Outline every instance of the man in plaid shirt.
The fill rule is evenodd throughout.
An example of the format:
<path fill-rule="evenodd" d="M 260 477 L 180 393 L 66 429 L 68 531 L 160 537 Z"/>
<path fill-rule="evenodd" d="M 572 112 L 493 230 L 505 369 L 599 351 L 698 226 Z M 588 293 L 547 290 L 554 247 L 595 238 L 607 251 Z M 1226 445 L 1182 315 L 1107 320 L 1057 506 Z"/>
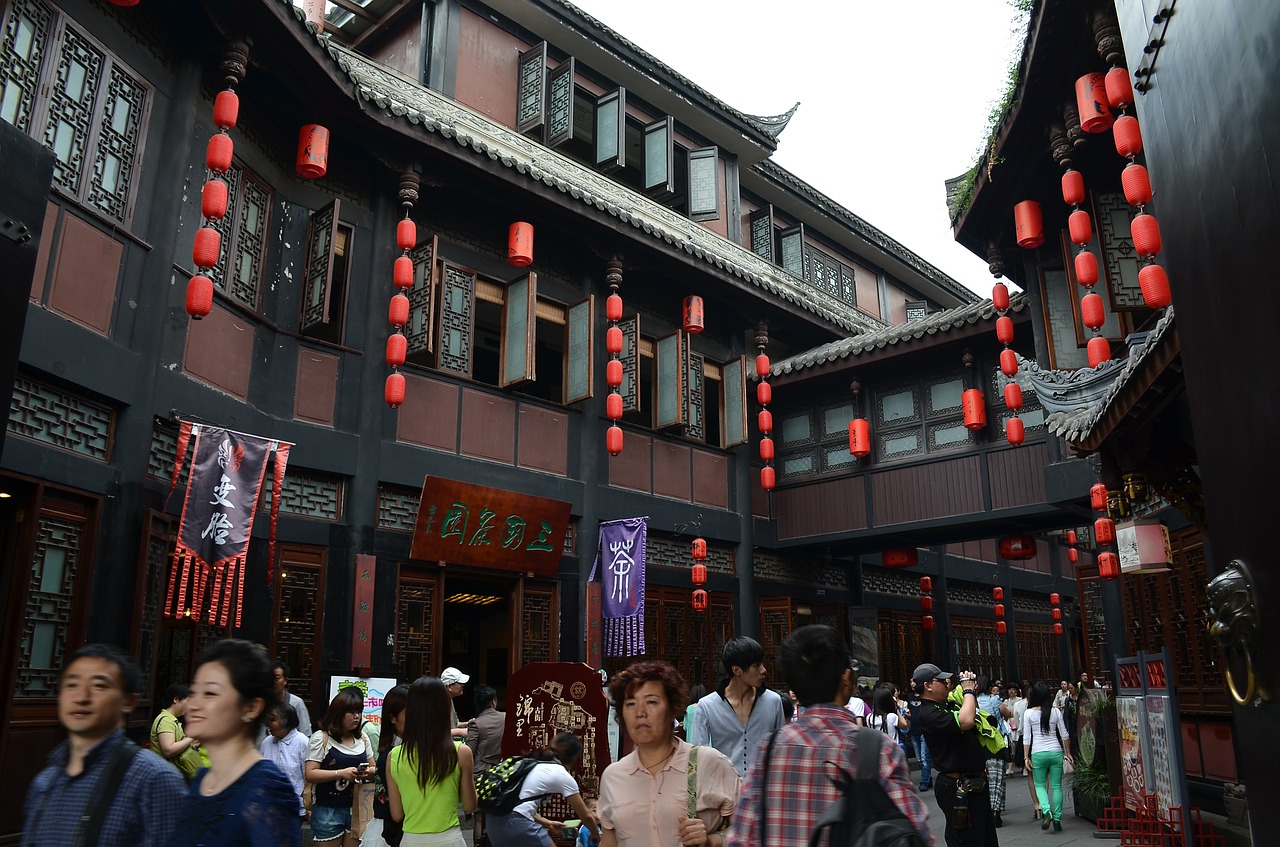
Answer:
<path fill-rule="evenodd" d="M 844 706 L 855 687 L 848 649 L 835 629 L 820 624 L 799 628 L 782 643 L 778 656 L 778 667 L 804 710 L 798 719 L 777 731 L 767 773 L 762 749 L 752 759 L 726 841 L 726 847 L 808 847 L 815 825 L 841 796 L 841 789 L 827 776 L 825 762 L 833 761 L 855 776 L 857 724 Z M 913 786 L 904 754 L 897 744 L 882 744 L 879 765 L 880 786 L 916 828 L 927 845 L 935 844 L 927 823 L 929 811 Z"/>

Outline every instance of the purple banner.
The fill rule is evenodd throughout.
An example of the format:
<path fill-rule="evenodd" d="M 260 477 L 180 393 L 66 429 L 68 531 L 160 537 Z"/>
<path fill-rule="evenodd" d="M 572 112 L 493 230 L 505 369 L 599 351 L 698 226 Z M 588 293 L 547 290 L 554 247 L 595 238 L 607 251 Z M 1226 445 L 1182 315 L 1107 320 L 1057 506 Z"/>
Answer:
<path fill-rule="evenodd" d="M 597 555 L 589 580 L 594 580 L 596 571 L 601 571 L 601 604 L 604 655 L 611 657 L 626 657 L 645 653 L 644 625 L 645 567 L 648 517 L 601 522 Z"/>
<path fill-rule="evenodd" d="M 198 430 L 177 544 L 199 562 L 214 569 L 246 554 L 268 456 L 275 446 L 274 441 L 204 425 Z"/>

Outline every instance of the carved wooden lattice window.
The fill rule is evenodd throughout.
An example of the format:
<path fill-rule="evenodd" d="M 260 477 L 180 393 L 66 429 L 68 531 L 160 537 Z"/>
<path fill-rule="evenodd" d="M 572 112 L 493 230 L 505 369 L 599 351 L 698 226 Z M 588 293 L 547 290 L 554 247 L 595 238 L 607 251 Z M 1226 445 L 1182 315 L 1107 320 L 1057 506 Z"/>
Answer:
<path fill-rule="evenodd" d="M 474 332 L 473 318 L 475 301 L 476 277 L 475 273 L 444 262 L 441 297 L 439 329 L 437 335 L 439 342 L 439 368 L 467 377 L 472 375 L 472 340 Z"/>
<path fill-rule="evenodd" d="M 688 368 L 684 332 L 678 331 L 655 341 L 656 413 L 655 425 L 659 428 L 679 426 L 685 423 L 684 387 Z"/>
<path fill-rule="evenodd" d="M 58 679 L 64 665 L 69 646 L 74 645 L 74 608 L 81 567 L 86 561 L 88 514 L 86 509 L 47 502 L 36 520 L 34 553 L 29 573 L 14 695 L 14 699 L 46 699 L 56 697 Z"/>
<path fill-rule="evenodd" d="M 1019 622 L 1016 627 L 1018 658 L 1018 678 L 1029 680 L 1056 680 L 1064 677 L 1061 667 L 1057 644 L 1051 625 Z"/>
<path fill-rule="evenodd" d="M 1006 674 L 1006 662 L 1003 637 L 996 633 L 994 620 L 953 616 L 951 620 L 952 650 L 953 666 L 959 669 L 971 670 L 980 675 L 986 674 L 990 679 L 1003 678 Z"/>
<path fill-rule="evenodd" d="M 396 617 L 395 656 L 400 678 L 415 679 L 432 671 L 435 666 L 437 647 L 435 629 L 435 624 L 439 617 L 438 583 L 434 575 L 408 576 L 401 572 L 396 599 Z"/>
<path fill-rule="evenodd" d="M 433 348 L 434 311 L 435 297 L 439 276 L 435 258 L 438 254 L 438 240 L 435 235 L 412 249 L 409 254 L 414 266 L 414 283 L 407 293 L 410 303 L 409 322 L 405 329 L 408 358 L 418 364 L 427 364 Z"/>
<path fill-rule="evenodd" d="M 518 132 L 525 133 L 541 127 L 545 121 L 547 72 L 547 43 L 543 42 L 533 48 L 520 54 L 518 59 L 516 128 Z"/>
<path fill-rule="evenodd" d="M 287 545 L 282 548 L 278 577 L 278 585 L 273 632 L 274 654 L 290 666 L 290 688 L 306 701 L 312 714 L 318 714 L 311 704 L 319 705 L 325 693 L 320 691 L 321 655 L 322 644 L 319 636 L 323 631 L 324 589 L 328 550 L 324 548 Z"/>
<path fill-rule="evenodd" d="M 927 659 L 920 614 L 907 612 L 881 610 L 877 622 L 879 649 L 879 678 L 900 684 L 908 679 L 916 666 Z"/>
<path fill-rule="evenodd" d="M 594 396 L 592 375 L 594 371 L 595 338 L 594 329 L 594 295 L 590 295 L 585 299 L 567 308 L 564 346 L 565 352 L 564 403 L 571 404 Z"/>
<path fill-rule="evenodd" d="M 151 702 L 154 695 L 155 661 L 159 650 L 161 610 L 167 583 L 167 574 L 177 528 L 177 520 L 158 512 L 148 509 L 145 519 L 145 528 L 137 576 L 137 589 L 135 603 L 137 614 L 132 642 L 132 655 L 139 664 L 142 682 L 142 696 L 145 702 Z"/>
<path fill-rule="evenodd" d="M 536 360 L 535 353 L 536 331 L 537 276 L 534 272 L 514 280 L 506 286 L 502 313 L 499 386 L 503 387 L 536 379 Z"/>
<path fill-rule="evenodd" d="M 573 138 L 574 120 L 574 94 L 575 62 L 572 56 L 546 75 L 547 97 L 547 111 L 544 129 L 544 143 L 549 147 L 555 147 Z"/>
<path fill-rule="evenodd" d="M 1092 675 L 1110 672 L 1111 668 L 1104 660 L 1106 654 L 1106 625 L 1102 594 L 1102 584 L 1096 564 L 1084 565 L 1082 556 L 1082 565 L 1077 570 L 1077 580 L 1082 626 L 1084 637 L 1086 670 Z"/>
<path fill-rule="evenodd" d="M 270 207 L 271 192 L 262 180 L 239 164 L 235 163 L 219 177 L 228 187 L 228 212 L 222 219 L 205 222 L 220 233 L 222 245 L 218 260 L 210 275 L 217 286 L 234 299 L 249 308 L 257 310 Z"/>
<path fill-rule="evenodd" d="M 803 224 L 798 224 L 778 232 L 779 265 L 797 277 L 804 278 L 805 241 Z"/>
<path fill-rule="evenodd" d="M 525 579 L 520 586 L 520 602 L 513 612 L 518 618 L 516 623 L 520 637 L 520 654 L 518 658 L 517 667 L 536 662 L 553 662 L 558 660 L 559 630 L 558 597 L 555 585 Z"/>
<path fill-rule="evenodd" d="M 12 434 L 33 440 L 102 462 L 110 462 L 114 417 L 112 410 L 97 403 L 66 393 L 20 375 L 15 381 L 10 407 L 8 430 Z"/>
<path fill-rule="evenodd" d="M 808 282 L 815 288 L 838 298 L 842 296 L 841 277 L 841 271 L 843 264 L 831 256 L 822 251 L 812 247 L 805 246 L 805 275 Z"/>
<path fill-rule="evenodd" d="M 720 197 L 718 187 L 718 147 L 713 146 L 690 150 L 687 157 L 688 179 L 688 216 L 695 221 L 714 220 L 719 218 Z"/>
<path fill-rule="evenodd" d="M 645 126 L 643 130 L 643 148 L 644 152 L 643 173 L 643 186 L 646 192 L 660 201 L 669 198 L 675 191 L 674 119 L 668 116 Z"/>
<path fill-rule="evenodd" d="M 647 653 L 642 657 L 608 660 L 605 667 L 612 673 L 641 658 L 655 658 L 670 662 L 689 684 L 702 683 L 712 690 L 721 672 L 720 663 L 725 643 L 734 637 L 732 595 L 721 592 L 709 592 L 709 606 L 707 612 L 699 613 L 692 611 L 690 590 L 681 588 L 650 586 L 646 588 L 645 623 Z"/>
<path fill-rule="evenodd" d="M 764 649 L 767 662 L 773 661 L 782 642 L 794 629 L 796 624 L 791 597 L 766 597 L 759 600 L 760 610 L 759 614 L 761 638 L 760 642 Z"/>
<path fill-rule="evenodd" d="M 1131 208 L 1122 193 L 1094 194 L 1093 198 L 1102 254 L 1102 263 L 1110 293 L 1110 305 L 1111 309 L 1132 311 L 1146 308 L 1138 280 L 1139 258 L 1133 244 L 1131 229 Z"/>
<path fill-rule="evenodd" d="M 378 528 L 413 532 L 421 498 L 419 490 L 381 484 L 378 487 Z"/>
<path fill-rule="evenodd" d="M 747 404 L 746 363 L 745 358 L 740 357 L 725 363 L 723 370 L 723 391 L 721 419 L 722 435 L 722 446 L 728 448 L 746 443 L 748 435 L 747 420 Z"/>
<path fill-rule="evenodd" d="M 640 354 L 639 350 L 640 332 L 640 317 L 638 313 L 631 318 L 618 323 L 623 335 L 623 347 L 620 357 L 623 367 L 623 379 L 619 389 L 623 402 L 624 412 L 637 412 L 641 410 L 640 373 Z"/>
<path fill-rule="evenodd" d="M 1004 386 L 1010 381 L 997 367 L 991 370 L 990 389 L 992 399 L 992 411 L 997 417 L 996 432 L 1003 432 L 1007 421 L 1016 415 L 1022 419 L 1027 434 L 1045 431 L 1046 414 L 1035 392 L 1030 390 L 1023 392 L 1023 407 L 1015 412 L 1007 408 L 1003 400 Z"/>
<path fill-rule="evenodd" d="M 626 88 L 620 88 L 615 91 L 601 96 L 595 103 L 595 116 L 594 149 L 596 166 L 607 173 L 623 168 L 626 164 Z"/>
<path fill-rule="evenodd" d="M 705 377 L 705 357 L 690 350 L 687 356 L 687 371 L 685 397 L 685 433 L 688 437 L 700 440 L 706 440 L 705 405 L 706 382 Z"/>
<path fill-rule="evenodd" d="M 329 323 L 335 252 L 340 210 L 340 201 L 336 199 L 310 215 L 308 231 L 300 325 L 301 330 L 305 331 L 317 325 Z"/>

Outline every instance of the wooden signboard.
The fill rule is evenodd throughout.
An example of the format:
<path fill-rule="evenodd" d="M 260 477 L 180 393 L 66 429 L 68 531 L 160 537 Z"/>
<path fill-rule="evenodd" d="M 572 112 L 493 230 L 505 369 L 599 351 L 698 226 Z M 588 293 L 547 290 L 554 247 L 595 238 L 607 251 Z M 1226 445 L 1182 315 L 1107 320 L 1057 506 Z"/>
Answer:
<path fill-rule="evenodd" d="M 424 481 L 410 555 L 415 560 L 461 564 L 543 575 L 555 575 L 558 571 L 571 510 L 569 503 L 441 478 L 427 476 Z"/>
<path fill-rule="evenodd" d="M 578 782 L 583 794 L 598 795 L 600 775 L 610 762 L 607 725 L 608 704 L 602 690 L 601 675 L 585 663 L 555 663 L 533 663 L 522 668 L 511 676 L 508 685 L 506 721 L 502 745 L 502 756 L 520 755 L 549 745 L 557 733 L 567 731 L 579 736 L 583 746 L 581 758 L 570 770 Z M 557 797 L 549 812 L 544 809 L 542 813 L 553 819 L 572 817 L 563 798 Z M 556 815 L 556 804 L 564 805 L 564 815 Z"/>

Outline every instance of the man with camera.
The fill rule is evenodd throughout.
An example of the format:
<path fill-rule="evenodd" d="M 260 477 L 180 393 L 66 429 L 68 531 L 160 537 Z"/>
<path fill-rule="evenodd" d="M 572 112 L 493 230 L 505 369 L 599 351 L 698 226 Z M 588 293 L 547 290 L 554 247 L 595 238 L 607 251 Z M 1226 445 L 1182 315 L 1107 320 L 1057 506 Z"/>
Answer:
<path fill-rule="evenodd" d="M 990 755 L 980 741 L 976 723 L 978 709 L 976 674 L 966 671 L 959 674 L 959 683 L 963 692 L 960 706 L 949 700 L 953 674 L 942 671 L 937 665 L 925 663 L 918 666 L 913 673 L 913 680 L 923 701 L 916 718 L 928 745 L 933 766 L 938 772 L 935 781 L 935 794 L 946 821 L 945 840 L 948 847 L 998 847 L 995 820 L 988 801 L 986 763 Z"/>

